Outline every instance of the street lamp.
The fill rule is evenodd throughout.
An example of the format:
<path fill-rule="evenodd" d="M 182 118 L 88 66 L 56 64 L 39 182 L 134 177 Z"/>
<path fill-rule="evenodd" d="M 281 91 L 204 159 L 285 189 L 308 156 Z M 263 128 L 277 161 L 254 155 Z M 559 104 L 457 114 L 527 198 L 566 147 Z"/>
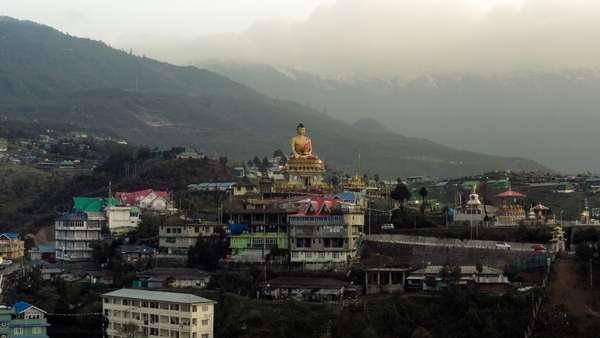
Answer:
<path fill-rule="evenodd" d="M 563 222 L 561 221 L 563 221 L 562 216 L 564 210 L 561 210 L 560 213 L 560 225 L 563 226 Z"/>

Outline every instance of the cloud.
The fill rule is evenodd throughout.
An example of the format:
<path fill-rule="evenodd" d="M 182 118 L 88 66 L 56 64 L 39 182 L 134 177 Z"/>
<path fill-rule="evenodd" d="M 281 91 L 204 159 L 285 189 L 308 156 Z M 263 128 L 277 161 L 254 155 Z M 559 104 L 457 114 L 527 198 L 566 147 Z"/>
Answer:
<path fill-rule="evenodd" d="M 280 18 L 257 21 L 240 33 L 221 34 L 191 38 L 168 36 L 136 41 L 131 39 L 115 44 L 124 48 L 132 47 L 152 57 L 180 64 L 202 60 L 213 59 L 259 62 L 318 71 L 410 74 L 423 71 L 444 72 L 469 72 L 491 74 L 523 69 L 548 70 L 599 66 L 600 58 L 600 5 L 593 1 L 530 0 L 514 2 L 485 2 L 472 0 L 438 1 L 433 0 L 371 1 L 339 0 L 333 4 L 319 6 L 306 21 L 297 21 Z"/>

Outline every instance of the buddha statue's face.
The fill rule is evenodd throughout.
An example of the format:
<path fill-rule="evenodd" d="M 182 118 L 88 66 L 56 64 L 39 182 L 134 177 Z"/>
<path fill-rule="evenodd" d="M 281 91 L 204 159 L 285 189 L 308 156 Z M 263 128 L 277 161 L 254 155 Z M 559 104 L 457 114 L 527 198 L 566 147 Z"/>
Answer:
<path fill-rule="evenodd" d="M 304 136 L 305 134 L 306 128 L 304 127 L 298 127 L 297 130 L 297 134 L 301 136 Z"/>

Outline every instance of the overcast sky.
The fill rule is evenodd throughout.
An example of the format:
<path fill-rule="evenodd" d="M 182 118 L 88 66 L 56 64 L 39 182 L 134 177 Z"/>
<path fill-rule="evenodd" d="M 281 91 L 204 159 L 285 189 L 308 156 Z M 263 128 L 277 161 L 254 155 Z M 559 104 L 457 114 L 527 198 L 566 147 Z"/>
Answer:
<path fill-rule="evenodd" d="M 208 59 L 253 61 L 308 70 L 342 72 L 411 74 L 424 71 L 441 72 L 465 71 L 490 74 L 523 69 L 550 70 L 599 66 L 600 57 L 600 1 L 582 0 L 378 0 L 194 0 L 122 0 L 118 1 L 2 0 L 0 14 L 45 24 L 72 35 L 101 40 L 114 47 L 176 64 L 183 64 Z"/>

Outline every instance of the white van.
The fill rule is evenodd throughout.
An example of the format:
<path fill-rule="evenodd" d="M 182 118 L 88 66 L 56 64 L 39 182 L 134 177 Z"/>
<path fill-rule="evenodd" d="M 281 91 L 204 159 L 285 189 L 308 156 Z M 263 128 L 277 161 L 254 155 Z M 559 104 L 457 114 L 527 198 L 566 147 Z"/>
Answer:
<path fill-rule="evenodd" d="M 389 230 L 394 229 L 394 225 L 392 224 L 383 224 L 381 227 L 382 230 Z"/>

